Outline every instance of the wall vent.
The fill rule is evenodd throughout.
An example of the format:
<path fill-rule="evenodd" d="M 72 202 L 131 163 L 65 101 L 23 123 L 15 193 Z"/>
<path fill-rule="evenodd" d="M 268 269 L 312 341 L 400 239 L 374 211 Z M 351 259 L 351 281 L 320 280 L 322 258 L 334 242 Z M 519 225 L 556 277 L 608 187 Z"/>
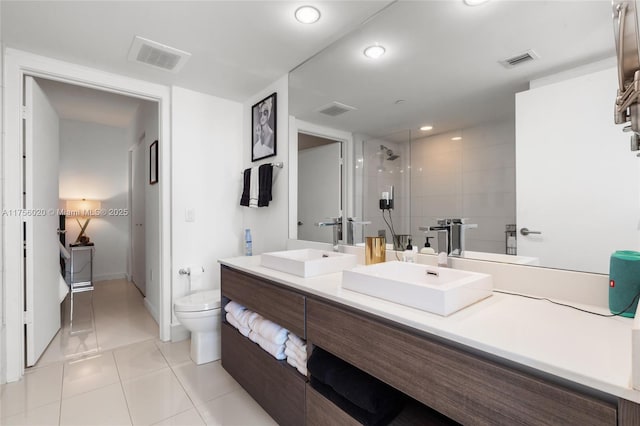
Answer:
<path fill-rule="evenodd" d="M 534 51 L 530 49 L 520 54 L 504 59 L 498 62 L 506 68 L 512 68 L 519 65 L 538 59 L 539 55 Z"/>
<path fill-rule="evenodd" d="M 333 117 L 343 114 L 349 111 L 356 110 L 357 108 L 347 105 L 335 101 L 323 106 L 317 110 L 317 112 Z"/>
<path fill-rule="evenodd" d="M 133 40 L 128 57 L 130 61 L 142 63 L 160 69 L 177 73 L 191 56 L 190 53 L 177 49 L 137 36 Z"/>

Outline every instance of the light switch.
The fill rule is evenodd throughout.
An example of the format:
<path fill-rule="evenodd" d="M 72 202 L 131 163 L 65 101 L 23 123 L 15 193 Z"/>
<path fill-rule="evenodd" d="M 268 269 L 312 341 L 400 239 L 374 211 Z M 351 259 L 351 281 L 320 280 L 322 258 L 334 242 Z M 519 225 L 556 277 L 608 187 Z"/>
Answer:
<path fill-rule="evenodd" d="M 185 211 L 185 221 L 188 222 L 194 222 L 195 220 L 195 209 L 191 208 L 187 208 Z"/>

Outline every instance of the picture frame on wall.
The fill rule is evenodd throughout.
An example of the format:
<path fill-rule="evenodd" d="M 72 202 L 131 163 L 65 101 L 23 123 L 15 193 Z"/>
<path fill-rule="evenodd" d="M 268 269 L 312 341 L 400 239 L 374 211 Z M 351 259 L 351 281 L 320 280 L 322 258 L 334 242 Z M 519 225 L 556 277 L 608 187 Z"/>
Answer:
<path fill-rule="evenodd" d="M 252 106 L 252 128 L 251 132 L 252 136 L 252 162 L 277 155 L 277 93 L 275 92 Z"/>
<path fill-rule="evenodd" d="M 158 183 L 158 139 L 150 145 L 149 158 L 149 183 L 152 185 Z"/>

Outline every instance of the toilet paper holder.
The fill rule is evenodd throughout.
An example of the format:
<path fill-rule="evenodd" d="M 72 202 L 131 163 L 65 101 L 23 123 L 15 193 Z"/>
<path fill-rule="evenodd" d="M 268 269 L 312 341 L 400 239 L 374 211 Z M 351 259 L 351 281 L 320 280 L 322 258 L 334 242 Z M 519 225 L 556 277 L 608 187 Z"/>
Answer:
<path fill-rule="evenodd" d="M 180 274 L 178 275 L 183 275 L 190 276 L 191 274 L 191 268 L 180 268 L 178 272 Z M 202 266 L 201 268 L 201 272 L 204 272 L 204 268 Z"/>

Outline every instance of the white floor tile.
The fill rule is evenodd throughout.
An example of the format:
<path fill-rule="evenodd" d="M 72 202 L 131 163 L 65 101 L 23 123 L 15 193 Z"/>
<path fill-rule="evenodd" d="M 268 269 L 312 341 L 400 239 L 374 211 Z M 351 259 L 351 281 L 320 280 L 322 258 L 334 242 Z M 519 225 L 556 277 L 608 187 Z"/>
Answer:
<path fill-rule="evenodd" d="M 115 351 L 114 354 L 121 380 L 125 381 L 142 375 L 168 367 L 167 362 L 153 340 L 123 348 Z"/>
<path fill-rule="evenodd" d="M 171 370 L 167 368 L 123 383 L 125 395 L 134 425 L 149 425 L 174 416 L 194 407 Z"/>
<path fill-rule="evenodd" d="M 20 381 L 0 386 L 0 418 L 10 417 L 60 400 L 62 391 L 62 377 L 63 371 L 62 364 L 59 363 L 32 370 L 28 370 L 25 375 Z"/>
<path fill-rule="evenodd" d="M 204 426 L 205 424 L 203 420 L 195 408 L 194 408 L 170 418 L 154 424 L 154 426 Z"/>
<path fill-rule="evenodd" d="M 220 361 L 199 365 L 189 362 L 172 368 L 186 390 L 189 396 L 195 405 L 199 405 L 239 388 L 240 386 L 222 367 Z"/>
<path fill-rule="evenodd" d="M 85 393 L 79 395 L 62 401 L 60 420 L 60 426 L 73 425 L 85 426 L 90 425 L 101 425 L 110 426 L 131 425 L 131 422 L 121 384 L 118 383 L 89 392 Z"/>
<path fill-rule="evenodd" d="M 204 419 L 206 424 L 210 426 L 267 426 L 272 425 L 277 426 L 277 424 L 242 388 L 218 398 L 196 407 Z"/>
<path fill-rule="evenodd" d="M 89 357 L 67 362 L 64 367 L 63 386 L 63 398 L 67 398 L 113 384 L 120 382 L 120 380 L 112 352 L 106 352 Z"/>
<path fill-rule="evenodd" d="M 33 426 L 56 425 L 58 424 L 60 412 L 60 402 L 56 402 L 10 417 L 2 419 L 0 423 L 5 426 Z"/>
<path fill-rule="evenodd" d="M 156 344 L 171 367 L 191 361 L 190 354 L 190 345 L 191 343 L 190 338 L 179 342 L 163 342 L 156 340 Z"/>

